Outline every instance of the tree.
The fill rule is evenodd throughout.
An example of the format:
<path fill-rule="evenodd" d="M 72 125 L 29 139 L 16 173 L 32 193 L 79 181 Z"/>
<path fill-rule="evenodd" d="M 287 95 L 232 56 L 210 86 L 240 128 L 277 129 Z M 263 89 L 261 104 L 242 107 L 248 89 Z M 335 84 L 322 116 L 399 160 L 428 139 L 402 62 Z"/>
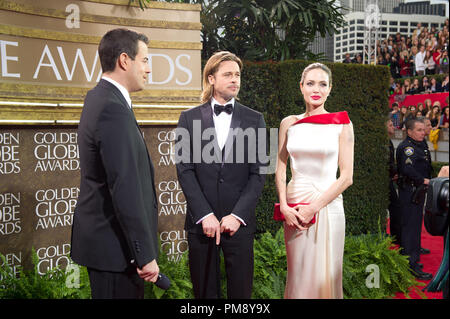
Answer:
<path fill-rule="evenodd" d="M 232 51 L 245 60 L 258 61 L 272 60 L 279 61 L 290 59 L 320 59 L 320 57 L 311 53 L 307 48 L 318 33 L 323 37 L 327 34 L 333 34 L 337 28 L 344 25 L 344 18 L 337 5 L 335 0 L 244 0 L 240 1 L 220 0 L 173 0 L 170 2 L 198 3 L 202 5 L 201 19 L 203 47 L 202 58 L 206 59 L 218 50 L 225 50 Z M 149 0 L 137 0 L 141 3 Z"/>

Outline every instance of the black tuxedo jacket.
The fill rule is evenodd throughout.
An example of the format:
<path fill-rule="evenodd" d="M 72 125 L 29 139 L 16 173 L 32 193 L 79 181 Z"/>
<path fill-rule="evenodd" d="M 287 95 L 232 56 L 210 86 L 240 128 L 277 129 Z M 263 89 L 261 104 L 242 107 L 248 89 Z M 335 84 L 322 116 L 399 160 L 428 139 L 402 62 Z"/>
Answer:
<path fill-rule="evenodd" d="M 71 256 L 76 263 L 103 271 L 124 271 L 132 261 L 140 268 L 158 257 L 157 224 L 158 220 L 153 167 L 144 140 L 133 113 L 120 91 L 112 84 L 102 79 L 95 88 L 87 93 L 78 129 L 78 139 L 81 173 L 80 192 L 73 218 Z"/>
<path fill-rule="evenodd" d="M 207 214 L 213 212 L 219 221 L 223 217 L 232 213 L 240 217 L 247 224 L 241 226 L 238 232 L 243 233 L 254 233 L 256 229 L 255 208 L 262 191 L 266 176 L 260 172 L 261 162 L 258 156 L 258 134 L 254 134 L 257 139 L 246 138 L 244 133 L 253 131 L 258 133 L 258 128 L 265 128 L 263 115 L 235 101 L 231 123 L 230 132 L 223 152 L 219 149 L 214 127 L 212 107 L 209 102 L 182 112 L 180 116 L 177 131 L 183 129 L 189 133 L 188 137 L 179 134 L 176 149 L 181 152 L 177 154 L 177 172 L 179 181 L 187 201 L 187 211 L 185 225 L 185 230 L 194 233 L 203 233 L 202 224 L 195 224 Z M 197 131 L 200 124 L 200 134 L 206 135 L 202 141 Z M 205 154 L 214 159 L 212 163 L 204 156 Z M 239 127 L 241 130 L 239 134 L 231 134 L 232 130 L 238 132 Z M 189 156 L 181 153 L 189 150 Z M 249 151 L 254 154 L 255 162 Z"/>

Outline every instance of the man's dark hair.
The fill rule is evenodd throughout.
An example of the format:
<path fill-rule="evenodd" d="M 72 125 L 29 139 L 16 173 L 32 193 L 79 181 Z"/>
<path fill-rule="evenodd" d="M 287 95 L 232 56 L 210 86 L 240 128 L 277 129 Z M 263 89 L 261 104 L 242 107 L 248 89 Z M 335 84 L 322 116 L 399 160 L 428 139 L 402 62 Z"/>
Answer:
<path fill-rule="evenodd" d="M 425 116 L 421 116 L 421 117 L 416 118 L 421 122 L 425 124 L 428 120 L 429 121 L 431 122 L 431 120 Z"/>
<path fill-rule="evenodd" d="M 422 121 L 416 118 L 412 118 L 414 119 L 409 119 L 405 124 L 406 130 L 414 130 L 416 123 L 422 123 Z"/>
<path fill-rule="evenodd" d="M 128 29 L 118 28 L 107 32 L 103 37 L 100 42 L 98 51 L 102 69 L 103 72 L 109 72 L 114 71 L 118 57 L 123 53 L 125 53 L 133 60 L 135 59 L 138 49 L 138 42 L 141 41 L 148 45 L 149 41 L 148 38 L 144 35 Z"/>
<path fill-rule="evenodd" d="M 393 121 L 392 120 L 391 114 L 388 114 L 385 118 L 385 121 L 386 125 L 389 121 Z"/>

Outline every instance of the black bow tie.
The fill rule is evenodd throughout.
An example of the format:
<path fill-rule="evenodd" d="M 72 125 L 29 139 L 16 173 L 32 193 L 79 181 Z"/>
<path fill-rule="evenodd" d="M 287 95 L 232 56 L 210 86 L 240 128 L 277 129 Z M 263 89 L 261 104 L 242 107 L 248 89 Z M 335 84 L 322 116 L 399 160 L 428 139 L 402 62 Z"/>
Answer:
<path fill-rule="evenodd" d="M 215 104 L 214 107 L 214 112 L 216 115 L 217 116 L 222 112 L 226 112 L 227 114 L 231 114 L 233 111 L 233 106 L 232 104 L 228 104 L 224 106 L 219 104 Z"/>

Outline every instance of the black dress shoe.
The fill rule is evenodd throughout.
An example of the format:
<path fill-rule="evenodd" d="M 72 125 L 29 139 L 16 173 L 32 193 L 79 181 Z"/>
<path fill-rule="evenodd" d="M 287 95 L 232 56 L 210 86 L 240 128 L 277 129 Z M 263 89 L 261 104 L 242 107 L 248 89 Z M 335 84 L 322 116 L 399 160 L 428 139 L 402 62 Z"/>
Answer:
<path fill-rule="evenodd" d="M 433 276 L 429 273 L 426 273 L 419 269 L 416 269 L 411 271 L 415 278 L 422 280 L 431 280 Z"/>
<path fill-rule="evenodd" d="M 430 254 L 430 250 L 425 248 L 421 248 L 420 250 L 420 254 Z"/>

